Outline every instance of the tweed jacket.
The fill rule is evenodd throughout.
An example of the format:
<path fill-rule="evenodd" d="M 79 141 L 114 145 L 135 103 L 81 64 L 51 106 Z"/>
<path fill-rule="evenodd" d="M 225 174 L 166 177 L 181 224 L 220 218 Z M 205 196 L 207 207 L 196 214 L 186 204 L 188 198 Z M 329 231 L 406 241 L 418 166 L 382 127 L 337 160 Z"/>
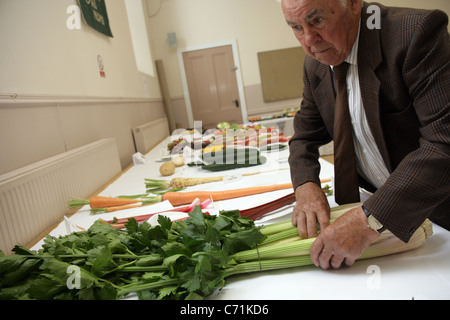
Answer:
<path fill-rule="evenodd" d="M 372 214 L 400 239 L 406 242 L 427 217 L 434 215 L 450 219 L 450 39 L 447 28 L 448 16 L 441 11 L 418 10 L 402 8 L 391 8 L 376 4 L 381 10 L 381 29 L 368 29 L 366 21 L 373 13 L 367 13 L 368 3 L 363 4 L 358 55 L 358 69 L 362 99 L 368 123 L 386 166 L 391 174 L 385 184 L 377 190 L 361 179 L 361 185 L 375 194 L 363 204 Z M 304 90 L 301 108 L 294 118 L 295 133 L 290 141 L 290 156 L 289 161 L 294 189 L 303 183 L 311 181 L 318 183 L 320 168 L 318 147 L 333 140 L 335 93 L 331 68 L 308 56 L 304 64 Z"/>

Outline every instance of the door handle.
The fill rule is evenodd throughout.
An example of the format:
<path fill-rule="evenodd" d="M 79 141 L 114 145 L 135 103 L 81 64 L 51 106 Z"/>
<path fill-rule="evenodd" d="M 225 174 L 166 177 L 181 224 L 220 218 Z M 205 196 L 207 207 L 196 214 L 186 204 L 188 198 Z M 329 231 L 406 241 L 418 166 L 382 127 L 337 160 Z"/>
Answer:
<path fill-rule="evenodd" d="M 235 100 L 234 101 L 234 102 L 237 108 L 239 108 L 239 100 L 237 99 Z"/>

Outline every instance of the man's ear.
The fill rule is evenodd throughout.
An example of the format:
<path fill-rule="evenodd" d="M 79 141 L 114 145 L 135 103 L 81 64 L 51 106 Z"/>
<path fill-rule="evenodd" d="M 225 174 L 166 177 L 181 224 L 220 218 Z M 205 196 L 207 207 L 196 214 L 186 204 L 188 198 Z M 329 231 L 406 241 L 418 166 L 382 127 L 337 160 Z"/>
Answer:
<path fill-rule="evenodd" d="M 354 14 L 359 16 L 362 10 L 363 2 L 363 0 L 348 0 L 348 5 L 349 5 L 352 12 Z"/>

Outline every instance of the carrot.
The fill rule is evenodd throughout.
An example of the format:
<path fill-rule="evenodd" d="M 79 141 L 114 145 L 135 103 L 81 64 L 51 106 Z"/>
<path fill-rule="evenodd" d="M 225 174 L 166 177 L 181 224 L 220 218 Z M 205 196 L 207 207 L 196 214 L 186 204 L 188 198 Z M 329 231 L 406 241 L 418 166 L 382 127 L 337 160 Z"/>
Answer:
<path fill-rule="evenodd" d="M 115 218 L 112 220 L 107 221 L 102 219 L 98 219 L 103 222 L 113 224 L 121 224 L 125 223 L 129 221 L 129 219 L 134 219 L 138 222 L 141 222 L 147 220 L 151 217 L 157 214 L 173 212 L 175 211 L 178 212 L 183 212 L 188 213 L 194 210 L 196 206 L 200 206 L 203 209 L 207 208 L 210 204 L 212 202 L 210 198 L 202 202 L 201 202 L 197 197 L 189 206 L 179 207 L 169 210 L 167 210 L 160 212 L 135 216 L 123 218 L 118 218 L 120 219 Z"/>
<path fill-rule="evenodd" d="M 128 205 L 114 206 L 110 207 L 100 208 L 91 208 L 91 213 L 94 214 L 103 212 L 106 213 L 115 212 L 121 210 L 135 208 L 144 206 L 141 204 L 130 204 Z"/>
<path fill-rule="evenodd" d="M 242 197 L 284 189 L 292 188 L 292 184 L 290 182 L 285 184 L 253 187 L 238 189 L 222 191 L 205 191 L 183 192 L 168 192 L 163 195 L 162 196 L 163 201 L 168 200 L 173 206 L 177 206 L 185 204 L 191 203 L 193 199 L 198 198 L 203 201 L 210 198 L 214 201 L 218 201 Z"/>
<path fill-rule="evenodd" d="M 89 199 L 72 198 L 68 201 L 68 205 L 71 209 L 79 207 L 86 205 L 90 205 L 90 207 L 94 209 L 101 208 L 114 207 L 131 204 L 138 203 L 142 201 L 138 199 L 129 199 L 115 198 L 99 196 L 94 196 Z"/>
<path fill-rule="evenodd" d="M 100 208 L 91 208 L 91 214 L 94 214 L 104 212 L 113 212 L 125 209 L 135 208 L 150 205 L 157 203 L 159 203 L 163 200 L 161 196 L 153 196 L 155 197 L 150 197 L 145 200 L 141 199 L 137 201 L 141 203 L 137 203 L 126 205 L 122 205 L 110 207 Z"/>
<path fill-rule="evenodd" d="M 112 198 L 108 197 L 96 196 L 89 198 L 90 202 L 90 207 L 94 209 L 98 208 L 102 208 L 115 207 L 126 205 L 133 204 L 141 202 L 141 200 L 137 199 Z"/>

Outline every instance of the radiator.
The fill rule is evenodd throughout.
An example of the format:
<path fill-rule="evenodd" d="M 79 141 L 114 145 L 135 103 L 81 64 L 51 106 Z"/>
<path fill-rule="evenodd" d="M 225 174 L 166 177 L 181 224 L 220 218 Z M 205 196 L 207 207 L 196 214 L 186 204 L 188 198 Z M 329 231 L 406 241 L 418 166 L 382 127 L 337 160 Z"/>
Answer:
<path fill-rule="evenodd" d="M 87 198 L 91 196 L 121 172 L 121 167 L 116 144 L 114 138 L 101 140 L 38 162 L 0 176 L 0 248 L 5 254 L 9 254 L 14 245 L 18 244 L 27 245 L 43 232 L 63 218 L 70 211 L 67 207 L 67 200 L 71 197 Z"/>
<path fill-rule="evenodd" d="M 135 142 L 137 152 L 145 154 L 152 148 L 170 135 L 170 132 L 167 118 L 164 117 L 137 127 L 133 129 L 133 134 Z"/>

